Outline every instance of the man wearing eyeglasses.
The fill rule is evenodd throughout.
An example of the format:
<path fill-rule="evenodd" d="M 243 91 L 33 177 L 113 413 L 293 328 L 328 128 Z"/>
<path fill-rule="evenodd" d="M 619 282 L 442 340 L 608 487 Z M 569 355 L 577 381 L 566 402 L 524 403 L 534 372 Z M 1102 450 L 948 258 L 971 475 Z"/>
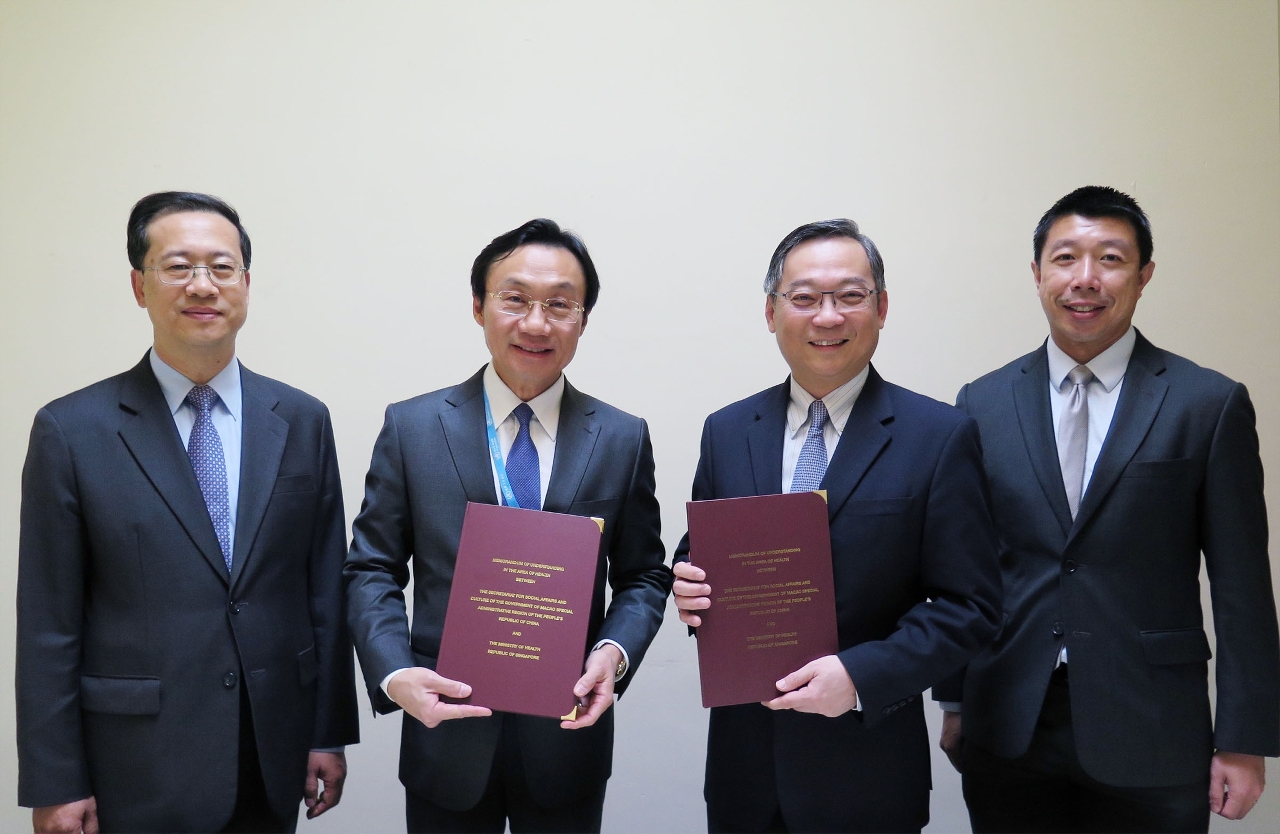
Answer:
<path fill-rule="evenodd" d="M 482 326 L 492 362 L 461 384 L 389 406 L 374 453 L 346 567 L 349 620 L 373 706 L 380 714 L 403 708 L 400 778 L 406 789 L 406 819 L 409 832 L 505 831 L 558 832 L 600 831 L 605 785 L 611 770 L 614 696 L 626 688 L 661 622 L 672 577 L 664 562 L 651 447 L 646 423 L 576 390 L 561 373 L 572 359 L 600 289 L 596 270 L 581 239 L 549 220 L 538 218 L 494 239 L 475 260 L 471 274 L 474 319 Z M 471 688 L 434 673 L 466 502 L 498 504 L 508 505 L 605 519 L 582 676 L 573 689 L 583 707 L 572 722 L 497 712 L 440 701 L 440 696 L 465 697 Z M 413 576 L 414 613 L 410 630 L 402 591 Z M 612 596 L 605 610 L 606 577 Z"/>
<path fill-rule="evenodd" d="M 329 415 L 323 404 L 299 391 L 249 371 L 235 357 L 235 338 L 248 313 L 250 242 L 237 213 L 217 197 L 166 191 L 139 200 L 127 223 L 133 297 L 152 319 L 154 345 L 133 369 L 52 402 L 36 416 L 23 476 L 18 590 L 17 695 L 20 803 L 33 809 L 35 831 L 292 831 L 304 793 L 310 818 L 338 804 L 346 772 L 342 746 L 358 741 L 353 662 L 342 610 L 343 505 Z"/>
<path fill-rule="evenodd" d="M 870 364 L 889 311 L 883 263 L 876 247 L 852 221 L 840 219 L 802 225 L 783 240 L 773 254 L 765 283 L 765 318 L 792 373 L 788 381 L 713 413 L 705 423 L 692 498 L 704 500 L 819 489 L 827 490 L 839 641 L 839 653 L 814 660 L 777 682 L 778 697 L 763 703 L 711 709 L 704 793 L 711 832 L 918 831 L 927 823 L 931 765 L 920 693 L 959 668 L 992 638 L 999 624 L 1000 591 L 995 538 L 983 481 L 977 426 L 957 410 L 884 381 Z M 718 579 L 700 568 L 686 536 L 675 553 L 675 599 L 682 621 L 696 629 Z"/>

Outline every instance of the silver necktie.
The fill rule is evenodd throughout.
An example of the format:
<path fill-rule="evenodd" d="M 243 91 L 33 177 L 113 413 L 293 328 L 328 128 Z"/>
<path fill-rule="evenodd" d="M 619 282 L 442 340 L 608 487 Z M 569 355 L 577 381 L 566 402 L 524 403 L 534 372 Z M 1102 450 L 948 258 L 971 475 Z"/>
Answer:
<path fill-rule="evenodd" d="M 1061 415 L 1057 439 L 1058 451 L 1064 485 L 1072 518 L 1076 518 L 1084 488 L 1084 479 L 1088 434 L 1088 385 L 1095 379 L 1092 373 L 1085 365 L 1078 365 L 1067 374 L 1073 386 Z"/>

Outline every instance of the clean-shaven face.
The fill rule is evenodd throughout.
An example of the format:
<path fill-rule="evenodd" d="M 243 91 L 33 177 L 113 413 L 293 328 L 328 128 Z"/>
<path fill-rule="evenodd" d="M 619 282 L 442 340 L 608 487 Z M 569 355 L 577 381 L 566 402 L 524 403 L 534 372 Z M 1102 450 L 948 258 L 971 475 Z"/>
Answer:
<path fill-rule="evenodd" d="M 532 399 L 554 384 L 575 354 L 578 340 L 586 325 L 586 313 L 575 323 L 558 323 L 547 320 L 541 305 L 535 304 L 524 317 L 511 316 L 497 310 L 497 301 L 488 296 L 473 300 L 473 316 L 483 326 L 494 369 L 506 385 L 524 401 Z M 577 259 L 567 249 L 532 243 L 520 247 L 491 266 L 486 281 L 486 292 L 516 291 L 540 302 L 559 297 L 583 306 L 586 293 L 585 277 Z"/>

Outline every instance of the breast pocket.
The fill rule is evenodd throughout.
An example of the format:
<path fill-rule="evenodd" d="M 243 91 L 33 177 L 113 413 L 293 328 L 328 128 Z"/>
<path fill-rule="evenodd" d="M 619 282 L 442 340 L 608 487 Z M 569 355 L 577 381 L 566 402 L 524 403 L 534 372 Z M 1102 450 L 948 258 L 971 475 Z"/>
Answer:
<path fill-rule="evenodd" d="M 604 519 L 605 523 L 603 533 L 606 538 L 613 533 L 613 525 L 616 518 L 616 508 L 619 503 L 618 499 L 598 499 L 600 500 L 576 501 L 570 506 L 570 514 Z"/>
<path fill-rule="evenodd" d="M 1183 479 L 1189 477 L 1193 471 L 1194 461 L 1188 457 L 1180 459 L 1133 461 L 1126 467 L 1122 476 L 1124 478 L 1159 479 Z"/>
<path fill-rule="evenodd" d="M 311 474 L 298 474 L 278 477 L 273 488 L 273 494 L 314 491 L 315 487 L 315 480 Z"/>
<path fill-rule="evenodd" d="M 912 499 L 908 496 L 899 498 L 850 500 L 846 505 L 847 511 L 855 515 L 873 516 L 890 515 L 897 515 L 907 512 L 911 504 Z"/>

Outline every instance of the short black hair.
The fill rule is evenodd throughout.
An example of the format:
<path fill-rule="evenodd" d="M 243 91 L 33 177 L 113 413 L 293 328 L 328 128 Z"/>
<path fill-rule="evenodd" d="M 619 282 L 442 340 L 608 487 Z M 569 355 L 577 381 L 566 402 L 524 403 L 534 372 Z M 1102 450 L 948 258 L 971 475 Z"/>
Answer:
<path fill-rule="evenodd" d="M 150 194 L 137 202 L 131 211 L 127 226 L 127 250 L 130 263 L 134 269 L 143 269 L 145 257 L 150 247 L 148 232 L 150 224 L 161 217 L 174 213 L 190 211 L 214 213 L 223 216 L 237 229 L 244 268 L 249 268 L 251 259 L 251 246 L 249 236 L 234 208 L 224 201 L 214 196 L 192 192 L 167 191 Z"/>
<path fill-rule="evenodd" d="M 1133 197 L 1114 188 L 1106 186 L 1084 186 L 1073 191 L 1060 199 L 1042 216 L 1035 229 L 1033 237 L 1034 258 L 1036 263 L 1040 262 L 1050 229 L 1061 218 L 1075 215 L 1091 219 L 1112 218 L 1123 220 L 1132 227 L 1138 247 L 1141 267 L 1145 267 L 1151 260 L 1153 252 L 1153 240 L 1149 219 Z"/>
<path fill-rule="evenodd" d="M 780 283 L 786 258 L 794 248 L 811 240 L 833 238 L 847 238 L 857 241 L 863 248 L 869 261 L 876 291 L 885 290 L 884 263 L 878 249 L 870 238 L 861 233 L 855 221 L 842 218 L 805 224 L 795 229 L 782 240 L 772 255 L 764 283 L 765 294 L 775 293 Z"/>
<path fill-rule="evenodd" d="M 582 269 L 586 284 L 586 296 L 582 306 L 589 312 L 595 304 L 599 293 L 599 277 L 583 240 L 572 231 L 562 229 L 555 221 L 544 218 L 536 218 L 495 238 L 480 253 L 474 261 L 471 272 L 472 295 L 484 303 L 488 274 L 493 265 L 505 258 L 520 247 L 528 245 L 542 245 L 566 250 L 576 258 Z"/>

